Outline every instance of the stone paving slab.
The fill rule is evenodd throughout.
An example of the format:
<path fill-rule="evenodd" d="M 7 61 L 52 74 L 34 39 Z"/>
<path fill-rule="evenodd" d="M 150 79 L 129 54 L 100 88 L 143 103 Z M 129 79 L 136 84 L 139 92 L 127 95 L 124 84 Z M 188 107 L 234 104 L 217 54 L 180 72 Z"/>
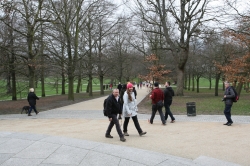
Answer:
<path fill-rule="evenodd" d="M 12 147 L 8 148 L 1 146 L 5 143 L 0 144 L 0 166 L 56 166 L 60 165 L 81 166 L 86 166 L 91 165 L 95 166 L 104 165 L 111 166 L 109 165 L 119 166 L 123 165 L 146 166 L 161 166 L 165 165 L 174 166 L 179 166 L 183 165 L 192 166 L 202 165 L 200 166 L 217 165 L 237 166 L 239 165 L 205 156 L 201 156 L 194 160 L 179 157 L 160 153 L 136 148 L 127 147 L 119 145 L 114 145 L 84 140 L 61 137 L 57 137 L 42 135 L 43 139 L 37 139 L 36 141 L 28 140 L 22 136 L 26 133 L 19 133 L 5 134 L 4 132 L 0 132 L 1 138 L 7 138 L 14 143 L 16 141 L 25 145 L 18 148 L 18 150 L 2 150 L 3 148 L 8 149 L 12 149 Z M 31 138 L 38 137 L 39 134 L 29 134 Z M 62 141 L 55 142 L 53 141 L 57 138 Z M 16 139 L 17 136 L 21 139 Z M 49 141 L 54 143 L 48 143 Z"/>
<path fill-rule="evenodd" d="M 205 156 L 200 156 L 193 161 L 194 162 L 199 165 L 206 166 L 218 166 L 222 165 L 229 166 L 239 166 L 241 165 L 232 163 L 224 161 L 223 161 L 213 158 Z"/>

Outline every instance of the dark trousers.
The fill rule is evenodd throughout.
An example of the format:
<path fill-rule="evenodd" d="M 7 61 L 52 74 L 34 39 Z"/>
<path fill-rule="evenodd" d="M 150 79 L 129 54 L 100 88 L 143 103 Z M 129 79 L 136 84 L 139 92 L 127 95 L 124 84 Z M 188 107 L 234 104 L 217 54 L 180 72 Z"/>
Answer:
<path fill-rule="evenodd" d="M 34 105 L 30 105 L 30 110 L 29 108 L 28 114 L 30 114 L 32 110 L 33 108 L 34 110 L 34 112 L 37 113 L 36 106 Z"/>
<path fill-rule="evenodd" d="M 164 103 L 165 111 L 165 120 L 167 120 L 169 114 L 169 116 L 170 116 L 172 121 L 176 119 L 174 118 L 172 113 L 170 109 L 170 104 L 171 106 L 172 101 L 170 102 Z"/>
<path fill-rule="evenodd" d="M 140 132 L 141 134 L 142 130 L 140 127 L 137 116 L 133 116 L 132 119 L 136 128 L 139 134 Z M 123 132 L 127 132 L 127 128 L 130 118 L 131 117 L 125 117 L 125 120 L 123 126 Z"/>
<path fill-rule="evenodd" d="M 162 111 L 162 107 L 159 107 L 155 104 L 153 104 L 152 107 L 152 112 L 150 120 L 150 123 L 153 124 L 153 122 L 155 115 L 158 109 L 159 114 L 161 118 L 162 123 L 165 124 L 166 123 L 165 118 Z"/>
<path fill-rule="evenodd" d="M 233 123 L 232 119 L 231 118 L 231 109 L 232 105 L 227 105 L 226 103 L 225 107 L 224 114 L 225 115 L 227 120 L 229 123 Z"/>
<path fill-rule="evenodd" d="M 120 126 L 119 122 L 117 118 L 117 115 L 115 114 L 111 114 L 112 118 L 112 122 L 111 120 L 110 123 L 106 132 L 106 135 L 110 135 L 112 129 L 115 124 L 117 132 L 119 136 L 119 137 L 123 137 L 123 136 Z"/>

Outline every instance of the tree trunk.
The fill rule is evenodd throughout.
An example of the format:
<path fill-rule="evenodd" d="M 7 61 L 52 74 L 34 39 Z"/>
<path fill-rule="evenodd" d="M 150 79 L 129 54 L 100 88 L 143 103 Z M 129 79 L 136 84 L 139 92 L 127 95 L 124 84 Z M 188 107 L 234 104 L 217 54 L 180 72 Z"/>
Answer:
<path fill-rule="evenodd" d="M 196 82 L 197 83 L 196 88 L 197 86 L 196 92 L 199 93 L 199 81 L 200 77 L 197 77 Z"/>
<path fill-rule="evenodd" d="M 29 67 L 29 88 L 34 88 L 35 90 L 35 71 L 34 67 L 30 66 Z"/>
<path fill-rule="evenodd" d="M 58 77 L 55 82 L 56 92 L 57 95 L 58 93 Z"/>
<path fill-rule="evenodd" d="M 89 81 L 86 88 L 86 93 L 89 93 Z"/>
<path fill-rule="evenodd" d="M 74 78 L 71 74 L 69 77 L 68 75 L 68 100 L 73 100 L 74 102 Z"/>
<path fill-rule="evenodd" d="M 11 73 L 10 69 L 11 67 L 11 63 L 9 59 L 8 63 L 10 63 L 7 65 L 10 65 L 6 68 L 8 68 L 7 71 L 7 82 L 6 86 L 7 92 L 5 93 L 10 94 L 11 92 L 11 88 L 12 90 L 11 85 Z M 9 58 L 9 55 L 8 56 Z"/>
<path fill-rule="evenodd" d="M 81 81 L 81 76 L 79 74 L 78 79 L 77 86 L 76 93 L 80 93 Z"/>
<path fill-rule="evenodd" d="M 177 68 L 177 84 L 176 95 L 179 96 L 183 96 L 184 95 L 183 92 L 184 78 L 184 69 Z"/>
<path fill-rule="evenodd" d="M 34 60 L 35 56 L 33 54 L 33 47 L 32 47 L 34 39 L 33 40 L 33 36 L 32 34 L 33 30 L 29 29 L 29 26 L 28 29 L 27 37 L 28 53 L 28 62 L 29 78 L 29 88 L 34 88 L 35 90 L 35 62 Z"/>
<path fill-rule="evenodd" d="M 241 83 L 238 83 L 238 85 L 236 89 L 236 90 L 238 94 L 238 96 L 240 96 L 243 85 L 242 81 Z"/>
<path fill-rule="evenodd" d="M 89 82 L 88 80 L 89 84 L 88 82 L 89 88 L 88 86 L 89 92 L 89 96 L 93 96 L 92 83 L 93 78 L 92 77 L 92 72 L 90 76 L 89 74 Z"/>
<path fill-rule="evenodd" d="M 216 73 L 215 80 L 215 96 L 218 96 L 219 84 L 220 77 L 221 73 Z"/>
<path fill-rule="evenodd" d="M 11 60 L 11 74 L 12 88 L 12 100 L 15 101 L 17 100 L 16 84 L 16 75 L 14 61 L 15 63 L 15 56 L 12 50 L 12 54 L 11 52 L 12 55 Z"/>
<path fill-rule="evenodd" d="M 61 77 L 62 75 L 62 85 L 61 90 L 62 90 L 61 94 L 63 95 L 67 94 L 65 92 L 65 85 L 66 81 L 65 76 L 63 71 Z"/>
<path fill-rule="evenodd" d="M 42 93 L 42 97 L 45 97 L 45 84 L 44 71 L 43 67 L 42 66 L 41 77 L 41 87 Z"/>
<path fill-rule="evenodd" d="M 42 97 L 45 97 L 45 85 L 44 70 L 44 59 L 43 52 L 42 50 L 41 64 L 41 83 Z"/>
<path fill-rule="evenodd" d="M 188 89 L 190 92 L 191 79 L 191 74 L 189 72 L 188 77 Z"/>
<path fill-rule="evenodd" d="M 196 90 L 195 89 L 195 81 L 193 73 L 192 75 L 192 91 Z"/>
<path fill-rule="evenodd" d="M 104 95 L 104 89 L 103 85 L 104 79 L 103 75 L 99 75 L 100 87 L 100 95 Z"/>
<path fill-rule="evenodd" d="M 184 88 L 186 91 L 187 88 L 188 76 L 185 72 L 185 81 Z"/>

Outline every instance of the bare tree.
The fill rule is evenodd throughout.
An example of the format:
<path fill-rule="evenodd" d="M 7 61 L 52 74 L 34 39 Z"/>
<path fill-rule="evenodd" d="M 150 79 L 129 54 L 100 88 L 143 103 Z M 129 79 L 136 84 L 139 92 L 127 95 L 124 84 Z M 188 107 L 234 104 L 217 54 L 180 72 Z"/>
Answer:
<path fill-rule="evenodd" d="M 184 78 L 184 74 L 185 66 L 189 56 L 189 52 L 190 40 L 192 36 L 198 34 L 200 31 L 199 26 L 205 22 L 212 20 L 213 18 L 209 17 L 208 12 L 208 4 L 211 0 L 196 0 L 190 1 L 184 0 L 180 0 L 178 5 L 177 1 L 173 0 L 165 1 L 167 0 L 149 0 L 145 3 L 139 0 L 136 0 L 138 6 L 139 12 L 138 16 L 145 21 L 145 23 L 154 25 L 158 25 L 161 29 L 156 31 L 146 29 L 143 31 L 159 34 L 163 36 L 166 43 L 164 50 L 170 50 L 174 58 L 177 71 L 177 87 L 176 94 L 182 96 L 183 94 Z"/>
<path fill-rule="evenodd" d="M 83 5 L 84 0 L 78 0 L 74 1 L 66 0 L 62 0 L 61 2 L 50 0 L 49 1 L 50 3 L 52 8 L 51 13 L 55 16 L 56 20 L 54 23 L 55 25 L 59 26 L 60 32 L 63 34 L 63 38 L 65 39 L 65 44 L 67 52 L 67 59 L 66 57 L 67 62 L 65 67 L 67 67 L 68 87 L 68 99 L 70 100 L 74 100 L 74 81 L 75 75 L 76 65 L 79 59 L 79 39 L 80 31 L 82 28 L 82 26 L 86 19 L 86 14 L 88 9 L 88 5 L 86 6 Z M 61 55 L 64 56 L 66 55 Z"/>

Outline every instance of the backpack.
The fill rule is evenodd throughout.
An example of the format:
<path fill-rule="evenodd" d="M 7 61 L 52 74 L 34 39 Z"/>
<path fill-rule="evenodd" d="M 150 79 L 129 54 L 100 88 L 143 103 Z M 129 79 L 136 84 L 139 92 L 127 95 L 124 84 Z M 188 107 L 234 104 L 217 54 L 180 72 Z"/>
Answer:
<path fill-rule="evenodd" d="M 107 113 L 107 107 L 106 109 L 107 105 L 107 99 L 110 97 L 108 96 L 105 100 L 104 98 L 103 107 L 103 112 L 104 116 L 108 116 Z"/>
<path fill-rule="evenodd" d="M 233 86 L 231 86 L 231 88 L 234 92 L 235 96 L 233 99 L 233 102 L 237 102 L 239 99 L 239 98 L 238 94 Z"/>

